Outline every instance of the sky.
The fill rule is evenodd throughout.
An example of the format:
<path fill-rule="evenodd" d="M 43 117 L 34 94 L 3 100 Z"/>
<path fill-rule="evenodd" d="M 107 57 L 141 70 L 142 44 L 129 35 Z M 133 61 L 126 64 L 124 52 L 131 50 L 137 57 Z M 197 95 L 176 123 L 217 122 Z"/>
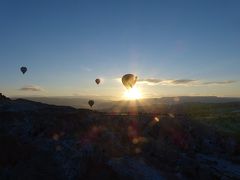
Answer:
<path fill-rule="evenodd" d="M 138 76 L 138 81 L 135 86 L 139 89 L 144 97 L 183 96 L 223 96 L 240 97 L 240 0 L 201 0 L 197 1 L 189 0 L 101 0 L 33 0 L 0 0 L 0 92 L 10 97 L 18 96 L 93 96 L 117 98 L 122 97 L 125 88 L 119 79 L 126 73 L 132 73 Z M 27 66 L 28 70 L 24 76 L 18 69 L 22 66 Z M 95 84 L 95 78 L 101 78 L 103 82 L 99 85 Z"/>

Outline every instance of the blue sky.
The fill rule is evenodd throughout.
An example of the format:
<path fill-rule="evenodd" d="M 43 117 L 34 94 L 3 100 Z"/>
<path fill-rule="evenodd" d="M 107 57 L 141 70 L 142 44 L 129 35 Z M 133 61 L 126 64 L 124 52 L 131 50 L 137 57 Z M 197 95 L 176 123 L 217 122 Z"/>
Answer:
<path fill-rule="evenodd" d="M 191 95 L 240 96 L 240 85 L 239 81 L 240 73 L 240 1 L 236 0 L 229 1 L 225 0 L 174 1 L 148 0 L 94 0 L 79 1 L 75 0 L 55 1 L 42 0 L 28 1 L 0 0 L 0 91 L 9 96 L 59 96 L 90 95 L 120 97 L 125 88 L 116 79 L 127 73 L 135 73 L 140 79 L 136 86 L 140 88 L 145 97 L 151 97 Z M 97 87 L 94 81 L 96 77 L 104 78 L 104 83 Z M 27 66 L 29 70 L 24 76 L 19 71 L 20 66 Z M 29 90 L 19 90 L 23 88 Z"/>

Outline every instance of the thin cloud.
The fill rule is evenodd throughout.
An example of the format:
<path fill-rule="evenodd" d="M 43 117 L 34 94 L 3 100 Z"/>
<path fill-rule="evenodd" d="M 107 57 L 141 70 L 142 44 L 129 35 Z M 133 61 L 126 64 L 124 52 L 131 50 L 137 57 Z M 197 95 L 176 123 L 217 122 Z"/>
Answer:
<path fill-rule="evenodd" d="M 178 80 L 173 80 L 172 83 L 175 84 L 187 84 L 193 82 L 197 81 L 196 80 L 188 79 L 180 79 Z"/>
<path fill-rule="evenodd" d="M 93 70 L 91 68 L 87 67 L 85 67 L 85 66 L 80 68 L 84 71 L 91 72 Z"/>
<path fill-rule="evenodd" d="M 138 80 L 138 82 L 143 83 L 150 85 L 159 85 L 157 84 L 166 85 L 187 85 L 191 83 L 196 82 L 196 80 L 188 79 L 182 79 L 170 80 L 166 80 L 151 78 L 147 79 L 142 79 Z"/>
<path fill-rule="evenodd" d="M 158 79 L 148 78 L 150 79 L 139 79 L 138 82 L 142 82 L 155 83 L 159 83 L 163 81 L 164 80 Z"/>
<path fill-rule="evenodd" d="M 226 81 L 215 81 L 205 82 L 201 84 L 208 85 L 219 85 L 230 84 L 238 82 L 234 80 L 228 80 Z"/>
<path fill-rule="evenodd" d="M 220 85 L 236 83 L 238 81 L 233 80 L 219 81 L 210 81 L 208 82 L 200 81 L 192 79 L 175 79 L 166 80 L 154 78 L 150 78 L 146 79 L 140 79 L 139 78 L 138 83 L 145 84 L 153 86 L 158 85 L 167 85 L 171 86 L 172 85 L 176 86 L 178 85 L 193 86 L 210 85 Z"/>
<path fill-rule="evenodd" d="M 31 85 L 26 85 L 28 86 L 24 86 L 18 90 L 25 91 L 32 91 L 37 92 L 44 91 L 44 89 L 39 86 Z"/>

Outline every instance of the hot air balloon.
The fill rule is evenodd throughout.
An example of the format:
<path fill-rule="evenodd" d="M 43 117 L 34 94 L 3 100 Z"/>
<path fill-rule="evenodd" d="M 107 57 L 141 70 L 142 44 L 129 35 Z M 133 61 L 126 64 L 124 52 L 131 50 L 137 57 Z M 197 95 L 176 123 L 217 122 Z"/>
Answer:
<path fill-rule="evenodd" d="M 97 78 L 95 81 L 97 85 L 98 84 L 102 81 L 101 80 Z"/>
<path fill-rule="evenodd" d="M 27 71 L 27 67 L 21 67 L 20 69 L 23 74 L 25 74 Z"/>
<path fill-rule="evenodd" d="M 93 100 L 89 100 L 88 103 L 91 108 L 94 104 L 94 101 Z"/>
<path fill-rule="evenodd" d="M 122 78 L 122 82 L 124 86 L 128 89 L 131 89 L 135 84 L 137 80 L 137 76 L 136 76 L 132 74 L 125 74 Z"/>

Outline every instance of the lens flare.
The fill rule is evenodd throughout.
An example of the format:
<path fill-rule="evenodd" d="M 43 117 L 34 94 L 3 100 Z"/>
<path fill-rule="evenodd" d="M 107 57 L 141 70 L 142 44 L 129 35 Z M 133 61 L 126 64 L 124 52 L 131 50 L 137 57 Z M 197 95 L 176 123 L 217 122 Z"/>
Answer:
<path fill-rule="evenodd" d="M 154 119 L 157 123 L 158 122 L 160 121 L 159 117 L 154 117 Z"/>

